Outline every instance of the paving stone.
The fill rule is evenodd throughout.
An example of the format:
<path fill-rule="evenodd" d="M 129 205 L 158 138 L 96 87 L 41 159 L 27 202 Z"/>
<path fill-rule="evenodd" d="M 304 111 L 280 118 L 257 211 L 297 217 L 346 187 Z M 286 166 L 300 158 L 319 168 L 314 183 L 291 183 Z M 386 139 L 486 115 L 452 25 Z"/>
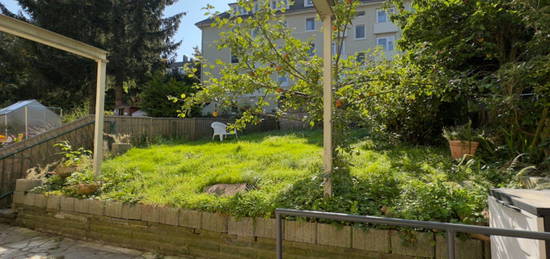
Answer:
<path fill-rule="evenodd" d="M 250 237 L 254 236 L 254 222 L 253 218 L 246 217 L 238 218 L 234 217 L 230 217 L 228 221 L 228 233 L 232 235 L 236 235 L 242 237 Z"/>
<path fill-rule="evenodd" d="M 105 216 L 117 218 L 122 218 L 122 202 L 113 201 L 109 201 L 105 203 Z"/>
<path fill-rule="evenodd" d="M 160 221 L 160 214 L 159 207 L 154 206 L 150 205 L 140 205 L 141 207 L 141 220 L 155 223 L 159 223 Z"/>
<path fill-rule="evenodd" d="M 373 229 L 365 230 L 358 228 L 352 228 L 352 248 L 364 250 L 381 252 L 388 253 L 390 252 L 390 237 L 389 230 L 385 230 Z"/>
<path fill-rule="evenodd" d="M 47 197 L 47 209 L 53 211 L 59 211 L 60 209 L 60 204 L 61 196 L 54 195 L 50 195 L 48 196 Z"/>
<path fill-rule="evenodd" d="M 228 225 L 228 218 L 226 215 L 215 213 L 204 212 L 202 213 L 201 222 L 201 228 L 207 230 L 215 232 L 223 233 L 227 233 Z"/>
<path fill-rule="evenodd" d="M 483 241 L 474 239 L 469 239 L 463 240 L 457 237 L 455 240 L 455 250 L 457 259 L 483 259 Z M 436 234 L 436 259 L 448 259 L 447 239 L 444 235 Z"/>
<path fill-rule="evenodd" d="M 324 224 L 318 223 L 317 226 L 317 243 L 321 245 L 341 247 L 351 248 L 352 231 L 350 226 L 337 226 L 328 224 Z"/>
<path fill-rule="evenodd" d="M 255 218 L 255 230 L 254 235 L 257 237 L 268 238 L 275 239 L 276 237 L 276 220 L 271 218 Z"/>
<path fill-rule="evenodd" d="M 122 217 L 126 219 L 135 220 L 140 220 L 141 218 L 141 206 L 136 204 L 123 204 L 122 209 Z"/>
<path fill-rule="evenodd" d="M 284 236 L 285 240 L 299 242 L 315 244 L 317 235 L 316 232 L 317 230 L 316 223 L 307 222 L 303 221 L 292 221 L 284 220 Z"/>
<path fill-rule="evenodd" d="M 181 226 L 191 228 L 200 229 L 201 227 L 201 212 L 197 211 L 181 209 L 179 213 L 179 223 L 178 221 L 179 226 Z"/>
<path fill-rule="evenodd" d="M 412 242 L 404 240 L 397 231 L 391 231 L 390 236 L 392 253 L 395 254 L 412 256 L 427 257 L 431 257 L 431 258 L 435 256 L 435 244 L 434 233 L 430 232 L 413 232 L 412 234 L 414 237 L 414 241 Z"/>
<path fill-rule="evenodd" d="M 159 207 L 161 208 L 157 208 L 159 212 L 159 222 L 163 224 L 176 226 L 178 225 L 179 217 L 179 210 L 178 208 L 164 207 Z"/>

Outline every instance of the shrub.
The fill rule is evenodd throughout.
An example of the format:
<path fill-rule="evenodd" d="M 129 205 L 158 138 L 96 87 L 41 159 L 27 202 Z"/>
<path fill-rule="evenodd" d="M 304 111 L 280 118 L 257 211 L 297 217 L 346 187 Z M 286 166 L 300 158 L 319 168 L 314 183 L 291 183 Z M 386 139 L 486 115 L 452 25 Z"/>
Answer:
<path fill-rule="evenodd" d="M 174 78 L 164 76 L 160 74 L 155 74 L 151 80 L 145 84 L 139 97 L 140 99 L 140 106 L 149 116 L 156 117 L 177 117 L 179 113 L 180 105 L 168 99 L 169 97 L 180 96 L 183 94 L 189 94 L 195 92 L 195 90 L 191 83 L 186 81 L 178 81 Z M 195 116 L 199 114 L 199 110 L 196 107 L 192 109 L 191 116 Z"/>

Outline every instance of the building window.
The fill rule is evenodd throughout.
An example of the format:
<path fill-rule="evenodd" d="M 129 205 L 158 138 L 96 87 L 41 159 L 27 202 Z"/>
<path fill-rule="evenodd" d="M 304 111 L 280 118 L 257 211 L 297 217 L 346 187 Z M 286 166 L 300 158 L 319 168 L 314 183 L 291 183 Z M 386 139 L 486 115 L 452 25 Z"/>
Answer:
<path fill-rule="evenodd" d="M 377 12 L 377 23 L 386 23 L 388 19 L 387 18 L 387 14 L 385 10 L 383 9 L 378 9 Z"/>
<path fill-rule="evenodd" d="M 309 48 L 308 53 L 310 56 L 314 56 L 315 54 L 315 47 L 316 49 L 315 43 L 310 43 L 310 50 Z"/>
<path fill-rule="evenodd" d="M 355 28 L 355 39 L 360 40 L 366 39 L 366 26 L 363 24 L 359 25 L 356 25 Z"/>
<path fill-rule="evenodd" d="M 393 36 L 391 37 L 385 37 L 377 38 L 376 41 L 377 45 L 381 47 L 383 51 L 393 51 L 394 49 L 394 38 Z"/>
<path fill-rule="evenodd" d="M 313 6 L 313 0 L 304 0 L 304 7 L 309 7 Z"/>
<path fill-rule="evenodd" d="M 231 63 L 234 64 L 239 63 L 239 60 L 237 56 L 232 54 L 231 57 Z"/>
<path fill-rule="evenodd" d="M 361 64 L 364 64 L 365 62 L 365 53 L 363 52 L 359 52 L 356 57 L 356 61 Z"/>
<path fill-rule="evenodd" d="M 306 18 L 306 26 L 305 30 L 308 31 L 315 31 L 315 18 L 311 17 L 312 18 Z"/>

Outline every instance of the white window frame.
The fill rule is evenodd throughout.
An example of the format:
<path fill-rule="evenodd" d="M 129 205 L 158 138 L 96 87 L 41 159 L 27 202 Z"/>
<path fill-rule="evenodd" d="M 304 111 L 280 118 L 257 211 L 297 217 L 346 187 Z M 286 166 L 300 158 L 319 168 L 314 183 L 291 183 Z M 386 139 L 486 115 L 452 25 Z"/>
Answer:
<path fill-rule="evenodd" d="M 388 14 L 386 10 L 384 9 L 376 9 L 376 23 L 378 24 L 383 23 L 387 23 L 388 21 Z M 385 21 L 381 22 L 380 21 L 380 16 L 381 18 L 380 13 L 382 11 L 383 11 L 385 15 Z"/>
<path fill-rule="evenodd" d="M 387 36 L 383 37 L 377 37 L 376 40 L 376 46 L 383 46 L 382 48 L 384 52 L 393 52 L 395 49 L 395 36 Z M 381 39 L 385 39 L 386 41 L 385 45 L 383 45 L 379 44 L 379 40 L 383 40 Z M 392 49 L 390 50 L 388 49 L 390 41 L 391 43 Z"/>
<path fill-rule="evenodd" d="M 365 40 L 366 38 L 366 25 L 364 24 L 358 24 L 353 27 L 354 31 L 354 36 L 355 40 Z M 363 27 L 363 37 L 357 37 L 357 27 Z"/>
<path fill-rule="evenodd" d="M 304 7 L 312 7 L 313 5 L 313 0 L 304 0 Z"/>
<path fill-rule="evenodd" d="M 307 32 L 311 32 L 316 31 L 316 24 L 315 17 L 306 17 L 305 20 L 305 31 Z M 311 20 L 309 19 L 313 20 L 313 28 L 312 30 L 308 29 L 308 20 Z"/>

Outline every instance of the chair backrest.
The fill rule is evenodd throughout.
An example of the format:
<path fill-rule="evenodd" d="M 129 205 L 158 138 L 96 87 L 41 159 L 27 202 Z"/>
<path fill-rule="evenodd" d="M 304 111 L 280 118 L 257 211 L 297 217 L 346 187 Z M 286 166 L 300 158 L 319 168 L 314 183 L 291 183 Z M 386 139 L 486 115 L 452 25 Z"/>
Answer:
<path fill-rule="evenodd" d="M 211 125 L 214 131 L 214 134 L 227 134 L 226 127 L 227 129 L 227 125 L 223 123 L 219 122 L 213 122 Z"/>

